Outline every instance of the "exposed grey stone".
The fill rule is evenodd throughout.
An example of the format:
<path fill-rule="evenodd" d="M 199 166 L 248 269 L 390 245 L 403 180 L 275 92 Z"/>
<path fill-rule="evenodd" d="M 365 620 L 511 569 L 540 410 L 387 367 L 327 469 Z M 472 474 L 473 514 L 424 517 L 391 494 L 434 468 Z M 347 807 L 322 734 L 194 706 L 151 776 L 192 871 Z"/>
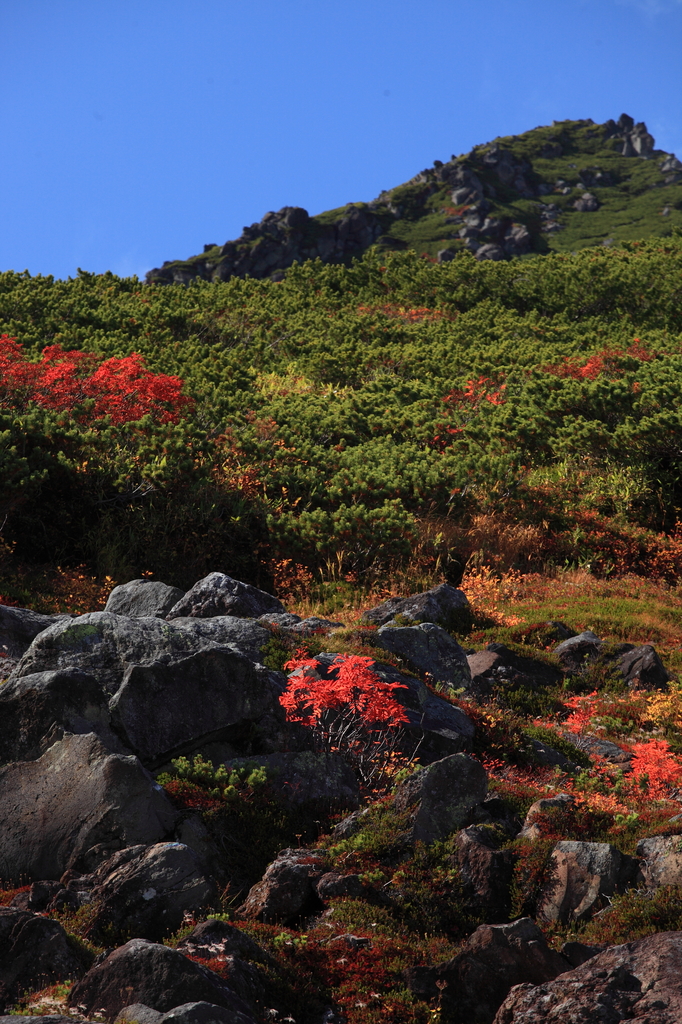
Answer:
<path fill-rule="evenodd" d="M 428 591 L 403 598 L 398 597 L 392 598 L 363 614 L 363 620 L 378 626 L 384 625 L 399 615 L 415 622 L 433 622 L 447 629 L 452 629 L 458 625 L 462 616 L 469 611 L 469 603 L 464 593 L 448 584 L 441 584 Z"/>
<path fill-rule="evenodd" d="M 83 964 L 73 948 L 63 927 L 55 921 L 16 908 L 0 907 L 0 1012 L 8 1009 L 27 990 L 37 990 L 54 983 L 78 976 L 84 972 Z"/>
<path fill-rule="evenodd" d="M 140 845 L 118 852 L 98 867 L 90 879 L 92 886 L 90 897 L 96 908 L 91 924 L 92 934 L 104 937 L 111 934 L 160 940 L 181 926 L 186 913 L 194 914 L 210 909 L 217 897 L 215 882 L 204 875 L 201 861 L 195 852 L 183 844 L 175 842 L 165 842 L 146 847 Z"/>
<path fill-rule="evenodd" d="M 682 835 L 657 836 L 643 839 L 639 841 L 636 851 L 645 885 L 650 889 L 669 885 L 682 886 Z"/>
<path fill-rule="evenodd" d="M 92 967 L 73 988 L 69 996 L 69 1005 L 86 1013 L 101 1012 L 107 1022 L 114 1020 L 120 1011 L 133 1003 L 140 1003 L 163 1013 L 191 1001 L 206 1001 L 251 1018 L 250 1008 L 215 973 L 192 961 L 174 949 L 136 937 L 110 953 L 104 961 Z M 241 1018 L 235 1020 L 242 1024 Z"/>
<path fill-rule="evenodd" d="M 136 757 L 113 754 L 106 750 L 94 734 L 66 735 L 36 760 L 11 764 L 0 770 L 0 819 L 3 823 L 0 839 L 0 878 L 33 880 L 58 878 L 69 868 L 90 871 L 117 849 L 140 843 L 147 845 L 165 839 L 175 826 L 178 815 L 162 791 Z"/>
<path fill-rule="evenodd" d="M 163 1015 L 157 1011 L 141 1003 L 136 1003 L 123 1008 L 117 1015 L 113 1024 L 158 1024 Z"/>
<path fill-rule="evenodd" d="M 619 767 L 622 771 L 627 772 L 631 770 L 632 753 L 623 749 L 614 743 L 591 735 L 577 734 L 570 732 L 564 732 L 563 738 L 591 757 L 600 757 Z"/>
<path fill-rule="evenodd" d="M 599 203 L 595 196 L 591 193 L 585 192 L 580 198 L 573 203 L 574 208 L 579 212 L 595 212 L 599 207 Z"/>
<path fill-rule="evenodd" d="M 668 673 L 653 646 L 649 645 L 641 645 L 625 653 L 619 658 L 618 665 L 619 670 L 627 684 L 633 689 L 660 690 L 667 690 L 669 677 Z"/>
<path fill-rule="evenodd" d="M 565 793 L 558 793 L 553 796 L 539 799 L 532 804 L 526 815 L 520 837 L 534 840 L 541 837 L 541 831 L 537 822 L 538 818 L 548 813 L 559 813 L 573 806 L 575 802 L 574 797 Z"/>
<path fill-rule="evenodd" d="M 562 642 L 555 648 L 554 652 L 558 657 L 564 671 L 576 673 L 582 671 L 597 659 L 604 642 L 591 631 L 587 630 Z"/>
<path fill-rule="evenodd" d="M 495 1024 L 582 1024 L 599 1021 L 605 1024 L 618 1024 L 635 1021 L 639 1024 L 678 1024 L 682 1017 L 682 931 L 654 934 L 630 943 L 610 947 L 576 968 L 550 981 L 535 985 L 521 984 L 511 991 L 495 1016 Z"/>
<path fill-rule="evenodd" d="M 272 595 L 236 580 L 220 572 L 213 572 L 194 585 L 177 603 L 166 616 L 170 620 L 180 617 L 195 617 L 202 618 L 225 615 L 248 618 L 255 618 L 268 613 L 283 613 L 284 609 L 280 601 Z"/>
<path fill-rule="evenodd" d="M 555 978 L 570 968 L 569 962 L 549 947 L 541 931 L 530 918 L 521 918 L 509 924 L 483 925 L 476 930 L 453 959 L 432 967 L 413 967 L 402 973 L 407 985 L 416 997 L 439 1002 L 444 1019 L 453 1024 L 492 1024 L 497 1009 L 514 986 L 525 987 Z"/>
<path fill-rule="evenodd" d="M 282 629 L 289 629 L 302 621 L 301 617 L 292 613 L 283 612 L 281 613 L 270 613 L 260 616 L 257 621 L 261 625 L 266 627 L 273 626 Z"/>
<path fill-rule="evenodd" d="M 442 627 L 430 622 L 423 622 L 413 627 L 402 627 L 382 626 L 371 639 L 375 645 L 400 656 L 409 668 L 423 676 L 428 676 L 433 683 L 447 683 L 453 690 L 470 688 L 471 676 L 465 653 L 461 647 Z"/>
<path fill-rule="evenodd" d="M 43 631 L 56 623 L 70 620 L 72 616 L 66 614 L 48 615 L 35 612 L 29 609 L 5 605 L 0 603 L 0 653 L 15 661 L 21 658 L 35 637 Z M 2 676 L 2 668 L 0 664 L 0 679 Z"/>
<path fill-rule="evenodd" d="M 128 617 L 157 617 L 164 618 L 169 611 L 184 595 L 184 591 L 158 581 L 149 581 L 142 579 L 137 579 L 115 587 L 112 591 L 105 606 L 104 611 Z"/>
<path fill-rule="evenodd" d="M 159 1024 L 255 1024 L 253 1017 L 247 1016 L 232 1009 L 228 1009 L 205 1001 L 194 1001 L 178 1006 L 163 1015 Z"/>
<path fill-rule="evenodd" d="M 35 760 L 66 733 L 96 733 L 107 748 L 113 752 L 126 754 L 130 752 L 111 729 L 106 699 L 102 689 L 92 676 L 77 669 L 39 672 L 9 681 L 0 690 L 0 717 L 3 724 L 0 733 L 0 763 Z"/>
<path fill-rule="evenodd" d="M 486 260 L 497 261 L 505 260 L 505 252 L 503 248 L 495 243 L 487 243 L 477 248 L 475 254 L 476 259 L 480 261 Z"/>
<path fill-rule="evenodd" d="M 292 925 L 302 918 L 322 908 L 314 886 L 326 871 L 323 856 L 320 852 L 307 849 L 287 849 L 280 852 L 275 860 L 268 867 L 261 881 L 252 887 L 243 905 L 237 911 L 244 918 L 271 923 L 275 922 Z"/>
<path fill-rule="evenodd" d="M 264 676 L 257 674 L 251 661 L 231 649 L 212 647 L 167 664 L 131 665 L 126 670 L 120 687 L 110 702 L 112 722 L 130 748 L 149 766 L 158 766 L 179 754 L 194 749 L 200 744 L 246 729 L 268 712 L 275 714 L 280 709 L 275 694 Z"/>
<path fill-rule="evenodd" d="M 454 250 L 447 248 L 437 251 L 437 259 L 438 263 L 442 263 L 449 262 L 455 258 L 456 254 Z"/>
<path fill-rule="evenodd" d="M 109 696 L 116 693 L 129 666 L 169 665 L 199 651 L 228 646 L 254 661 L 259 660 L 261 647 L 271 638 L 270 632 L 255 622 L 226 616 L 208 620 L 192 619 L 177 619 L 170 623 L 154 617 L 127 618 L 107 612 L 96 612 L 50 626 L 36 637 L 10 677 L 10 681 L 42 671 L 79 669 L 93 676 Z"/>
<path fill-rule="evenodd" d="M 487 775 L 480 762 L 466 754 L 458 753 L 445 758 L 419 770 L 396 789 L 393 800 L 397 811 L 410 810 L 413 840 L 429 843 L 442 839 L 466 825 L 473 808 L 482 803 L 487 793 Z"/>
<path fill-rule="evenodd" d="M 185 955 L 207 959 L 219 956 L 233 956 L 244 960 L 267 964 L 274 964 L 273 956 L 242 930 L 222 920 L 210 918 L 200 923 L 175 947 Z"/>
<path fill-rule="evenodd" d="M 538 910 L 538 917 L 545 921 L 559 921 L 563 923 L 582 920 L 589 917 L 601 897 L 613 895 L 619 882 L 623 868 L 623 856 L 612 844 L 574 841 L 563 841 L 556 844 L 552 854 L 552 887 Z"/>

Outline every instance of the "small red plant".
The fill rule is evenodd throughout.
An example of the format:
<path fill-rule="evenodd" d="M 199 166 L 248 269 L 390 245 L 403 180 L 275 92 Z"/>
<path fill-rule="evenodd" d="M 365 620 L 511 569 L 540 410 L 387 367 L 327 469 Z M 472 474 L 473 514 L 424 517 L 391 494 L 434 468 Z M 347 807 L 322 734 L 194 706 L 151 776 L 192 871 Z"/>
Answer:
<path fill-rule="evenodd" d="M 634 755 L 631 763 L 633 776 L 650 797 L 657 799 L 667 796 L 671 787 L 678 786 L 682 783 L 682 762 L 670 750 L 669 743 L 665 740 L 648 740 L 650 741 L 632 744 L 632 750 Z"/>
<path fill-rule="evenodd" d="M 393 695 L 396 690 L 405 688 L 404 684 L 383 682 L 371 668 L 372 658 L 355 655 L 339 655 L 323 677 L 318 670 L 321 666 L 315 658 L 298 651 L 298 657 L 284 665 L 292 674 L 287 689 L 279 699 L 286 712 L 287 720 L 300 723 L 315 730 L 320 749 L 342 753 L 358 771 L 362 782 L 367 786 L 383 774 L 394 759 L 395 743 L 391 739 L 397 728 L 408 720 L 405 710 Z"/>

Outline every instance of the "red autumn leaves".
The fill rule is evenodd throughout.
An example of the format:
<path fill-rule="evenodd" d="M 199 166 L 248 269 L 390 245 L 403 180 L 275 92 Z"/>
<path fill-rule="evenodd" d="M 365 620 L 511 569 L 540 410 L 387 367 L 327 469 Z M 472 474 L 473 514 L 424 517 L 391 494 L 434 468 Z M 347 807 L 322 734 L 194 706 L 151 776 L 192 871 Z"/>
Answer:
<path fill-rule="evenodd" d="M 94 403 L 78 418 L 97 419 L 108 417 L 116 425 L 138 420 L 147 415 L 162 423 L 175 422 L 192 404 L 192 399 L 182 394 L 183 382 L 179 377 L 153 373 L 146 368 L 143 357 L 136 353 L 126 357 L 102 360 L 98 355 L 75 350 L 65 351 L 59 344 L 45 347 L 39 362 L 30 362 L 15 339 L 3 333 L 0 337 L 0 407 L 22 412 L 32 403 L 50 410 L 76 412 L 86 402 Z"/>

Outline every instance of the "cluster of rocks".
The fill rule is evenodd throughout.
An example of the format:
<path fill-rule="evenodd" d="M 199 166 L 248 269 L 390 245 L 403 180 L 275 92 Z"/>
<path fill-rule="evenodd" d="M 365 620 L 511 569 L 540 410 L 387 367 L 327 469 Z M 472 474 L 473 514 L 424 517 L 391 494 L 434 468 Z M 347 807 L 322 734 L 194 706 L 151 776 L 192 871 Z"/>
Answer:
<path fill-rule="evenodd" d="M 0 908 L 0 1011 L 7 1011 L 24 992 L 75 978 L 68 1005 L 82 1017 L 152 1024 L 256 1024 L 281 1012 L 267 976 L 271 956 L 237 928 L 215 918 L 202 921 L 172 950 L 161 941 L 185 922 L 219 908 L 219 891 L 232 881 L 199 813 L 177 810 L 153 776 L 175 756 L 197 752 L 231 769 L 247 763 L 268 768 L 271 798 L 319 816 L 334 808 L 351 812 L 334 830 L 340 840 L 361 831 L 372 808 L 361 808 L 357 779 L 341 756 L 314 750 L 307 730 L 287 724 L 279 699 L 288 677 L 262 664 L 272 638 L 331 633 L 340 623 L 291 615 L 273 595 L 214 572 L 186 592 L 140 579 L 114 589 L 104 611 L 80 616 L 46 616 L 0 604 L 0 639 L 9 676 L 0 690 L 3 729 L 0 739 L 0 878 L 21 886 L 9 907 Z M 506 686 L 535 689 L 600 666 L 636 687 L 665 688 L 669 676 L 652 646 L 608 645 L 591 632 L 574 635 L 561 623 L 547 624 L 558 642 L 553 662 L 520 657 L 500 643 L 466 653 L 449 633 L 471 616 L 464 593 L 446 583 L 421 594 L 392 599 L 365 613 L 367 641 L 399 658 L 406 671 L 378 660 L 371 665 L 381 679 L 403 684 L 395 693 L 406 711 L 405 748 L 419 751 L 420 768 L 394 790 L 389 803 L 400 818 L 405 849 L 454 836 L 452 855 L 468 900 L 490 923 L 476 930 L 453 961 L 408 969 L 403 980 L 416 997 L 432 1000 L 450 1021 L 531 1022 L 534 992 L 550 1007 L 579 1005 L 581 976 L 591 978 L 624 1013 L 653 1007 L 646 988 L 652 948 L 665 951 L 666 963 L 677 964 L 682 936 L 662 935 L 610 951 L 570 942 L 559 954 L 549 949 L 537 924 L 526 918 L 509 923 L 515 854 L 505 847 L 505 837 L 539 838 L 544 815 L 567 813 L 573 799 L 565 793 L 537 802 L 522 823 L 489 789 L 485 769 L 470 753 L 476 728 L 469 715 L 437 693 L 465 693 L 481 702 Z M 682 885 L 681 835 L 644 839 L 633 858 L 604 843 L 558 842 L 552 854 L 552 879 L 537 907 L 538 921 L 584 921 L 612 895 L 630 886 Z M 244 919 L 295 927 L 327 913 L 330 899 L 368 895 L 363 876 L 333 870 L 322 849 L 292 848 L 282 851 L 247 893 L 237 913 Z M 90 937 L 108 949 L 93 965 L 47 913 L 88 907 Z M 587 755 L 627 759 L 621 748 L 595 737 L 578 737 Z M 662 966 L 653 986 L 675 1007 L 680 983 Z M 563 754 L 535 741 L 537 759 L 575 769 Z M 352 957 L 371 940 L 344 933 L 333 938 Z M 317 656 L 319 674 L 332 671 L 338 656 L 332 653 Z M 647 1018 L 666 1024 L 675 1017 L 661 1014 Z M 59 1013 L 35 1018 L 57 1024 Z M 387 899 L 402 899 L 398 886 Z"/>
<path fill-rule="evenodd" d="M 220 281 L 236 276 L 281 279 L 284 271 L 295 262 L 318 259 L 328 262 L 342 262 L 361 254 L 383 234 L 382 222 L 366 204 L 352 204 L 338 220 L 324 224 L 313 218 L 302 207 L 285 207 L 277 212 L 267 212 L 260 222 L 244 228 L 240 237 L 221 246 L 210 244 L 204 247 L 205 258 L 181 263 L 169 261 L 147 273 L 147 283 L 172 283 L 187 284 L 195 278 Z"/>
<path fill-rule="evenodd" d="M 626 157 L 647 156 L 653 152 L 655 143 L 653 136 L 649 133 L 644 122 L 635 123 L 633 117 L 622 113 L 617 122 L 610 119 L 604 124 L 605 134 L 605 139 L 613 139 L 622 140 L 621 155 Z"/>

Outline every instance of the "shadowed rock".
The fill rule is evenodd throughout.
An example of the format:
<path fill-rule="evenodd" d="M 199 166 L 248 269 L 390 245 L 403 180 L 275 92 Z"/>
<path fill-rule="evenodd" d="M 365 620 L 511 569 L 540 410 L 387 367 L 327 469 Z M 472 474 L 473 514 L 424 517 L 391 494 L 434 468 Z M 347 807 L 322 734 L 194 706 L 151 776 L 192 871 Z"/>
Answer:
<path fill-rule="evenodd" d="M 215 973 L 194 962 L 175 950 L 137 938 L 116 949 L 100 964 L 92 968 L 73 988 L 69 997 L 69 1006 L 79 1009 L 86 1014 L 101 1011 L 106 1021 L 112 1021 L 124 1007 L 139 1003 L 164 1013 L 185 1003 L 205 1001 L 242 1014 L 248 1019 L 251 1015 L 248 1007 Z"/>
<path fill-rule="evenodd" d="M 62 926 L 55 921 L 15 908 L 0 907 L 0 1011 L 8 1009 L 26 990 L 38 990 L 54 983 L 78 976 L 84 972 L 83 961 L 75 952 Z"/>
<path fill-rule="evenodd" d="M 414 995 L 433 1003 L 440 1002 L 443 1018 L 451 1024 L 491 1024 L 498 1008 L 513 986 L 528 982 L 534 984 L 553 979 L 571 967 L 566 960 L 548 947 L 543 934 L 530 918 L 523 918 L 508 924 L 480 926 L 465 944 L 461 952 L 451 960 L 434 967 L 413 967 L 404 972 L 403 976 Z"/>
<path fill-rule="evenodd" d="M 471 688 L 471 675 L 466 655 L 461 647 L 442 627 L 430 622 L 424 622 L 412 627 L 400 627 L 382 626 L 372 638 L 373 644 L 400 656 L 408 667 L 422 676 L 428 676 L 433 682 L 445 683 L 454 690 Z"/>
<path fill-rule="evenodd" d="M 364 613 L 363 620 L 381 627 L 399 615 L 416 622 L 433 622 L 448 630 L 458 626 L 462 618 L 469 610 L 469 603 L 464 593 L 448 584 L 441 584 L 428 591 L 403 598 L 395 597 Z"/>
<path fill-rule="evenodd" d="M 410 810 L 413 839 L 427 844 L 442 839 L 468 824 L 472 810 L 483 802 L 487 793 L 487 776 L 484 768 L 478 761 L 466 754 L 459 753 L 433 763 L 417 772 L 395 790 L 394 805 L 398 811 Z"/>
<path fill-rule="evenodd" d="M 109 753 L 94 734 L 67 735 L 34 761 L 13 763 L 0 770 L 0 819 L 3 823 L 0 839 L 0 877 L 6 880 L 24 878 L 30 880 L 58 878 L 69 868 L 90 872 L 117 849 L 140 843 L 147 845 L 165 839 L 176 824 L 178 815 L 163 792 L 136 757 Z"/>
<path fill-rule="evenodd" d="M 613 1024 L 630 1021 L 640 1024 L 678 1024 L 682 1019 L 682 932 L 663 932 L 623 945 L 614 946 L 591 958 L 581 966 L 550 981 L 540 984 L 522 984 L 511 991 L 495 1017 L 495 1024 L 584 1024 L 591 1021 Z"/>

